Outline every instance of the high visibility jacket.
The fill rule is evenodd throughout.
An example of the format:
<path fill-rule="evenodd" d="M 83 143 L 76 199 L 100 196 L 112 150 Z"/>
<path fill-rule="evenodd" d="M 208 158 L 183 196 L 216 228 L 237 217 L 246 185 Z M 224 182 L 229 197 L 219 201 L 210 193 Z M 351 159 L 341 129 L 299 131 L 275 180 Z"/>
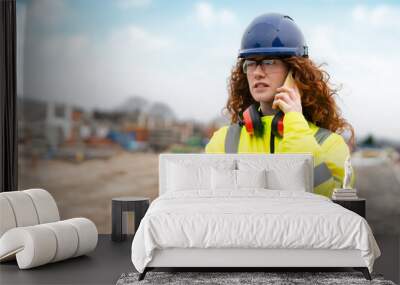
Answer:
<path fill-rule="evenodd" d="M 314 193 L 326 196 L 331 197 L 334 188 L 341 188 L 344 175 L 344 163 L 346 158 L 349 153 L 349 149 L 342 136 L 323 128 L 321 128 L 306 120 L 302 113 L 298 112 L 289 112 L 285 114 L 283 121 L 284 129 L 283 138 L 273 136 L 271 141 L 271 123 L 273 114 L 260 117 L 264 127 L 264 132 L 263 137 L 256 137 L 247 133 L 246 129 L 238 124 L 232 124 L 228 126 L 224 126 L 215 131 L 205 148 L 205 153 L 308 153 L 312 153 L 314 158 Z M 355 180 L 354 170 L 350 185 L 354 186 Z M 273 143 L 273 151 L 271 146 Z"/>

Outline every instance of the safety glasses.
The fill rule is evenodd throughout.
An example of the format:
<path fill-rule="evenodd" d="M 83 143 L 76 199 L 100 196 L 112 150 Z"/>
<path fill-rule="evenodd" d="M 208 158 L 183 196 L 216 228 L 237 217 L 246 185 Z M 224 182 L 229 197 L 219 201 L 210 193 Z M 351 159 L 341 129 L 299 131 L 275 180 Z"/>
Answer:
<path fill-rule="evenodd" d="M 258 60 L 250 59 L 246 59 L 243 64 L 243 71 L 245 74 L 249 73 L 253 73 L 256 69 L 258 65 L 260 65 L 263 72 L 266 73 L 272 73 L 281 72 L 282 70 L 282 64 L 279 63 L 278 60 L 274 59 L 266 59 Z"/>

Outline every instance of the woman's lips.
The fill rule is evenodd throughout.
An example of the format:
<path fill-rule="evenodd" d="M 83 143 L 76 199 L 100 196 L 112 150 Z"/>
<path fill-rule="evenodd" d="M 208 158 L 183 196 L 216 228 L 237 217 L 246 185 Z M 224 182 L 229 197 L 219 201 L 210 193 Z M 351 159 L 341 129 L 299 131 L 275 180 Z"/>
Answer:
<path fill-rule="evenodd" d="M 262 91 L 270 87 L 268 85 L 260 84 L 259 84 L 257 85 L 254 86 L 256 87 L 252 88 L 256 91 Z"/>

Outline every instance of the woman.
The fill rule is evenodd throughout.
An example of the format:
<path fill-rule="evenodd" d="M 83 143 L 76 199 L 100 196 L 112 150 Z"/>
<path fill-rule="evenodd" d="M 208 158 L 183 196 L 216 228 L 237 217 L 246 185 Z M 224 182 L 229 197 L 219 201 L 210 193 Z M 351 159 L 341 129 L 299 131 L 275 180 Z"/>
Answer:
<path fill-rule="evenodd" d="M 354 130 L 341 116 L 333 97 L 337 92 L 328 86 L 329 75 L 324 71 L 319 69 L 308 57 L 308 50 L 301 31 L 289 16 L 273 13 L 257 16 L 246 30 L 243 36 L 237 63 L 232 71 L 229 83 L 229 96 L 226 108 L 231 116 L 231 125 L 222 127 L 214 133 L 205 149 L 205 153 L 298 153 L 311 152 L 314 157 L 314 193 L 331 197 L 334 188 L 341 188 L 344 176 L 344 163 L 350 152 L 349 147 L 339 133 L 347 129 L 351 132 L 350 147 L 354 146 Z M 294 83 L 290 86 L 290 78 L 294 78 Z M 354 175 L 351 184 L 354 185 Z"/>

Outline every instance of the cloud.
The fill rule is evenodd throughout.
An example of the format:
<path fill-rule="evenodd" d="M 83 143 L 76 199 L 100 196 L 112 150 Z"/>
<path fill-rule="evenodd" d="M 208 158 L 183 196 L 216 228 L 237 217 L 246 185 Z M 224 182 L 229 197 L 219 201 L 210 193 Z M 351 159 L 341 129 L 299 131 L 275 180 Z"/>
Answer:
<path fill-rule="evenodd" d="M 370 7 L 363 5 L 358 5 L 353 8 L 352 14 L 352 18 L 354 22 L 361 24 L 378 28 L 388 28 L 392 29 L 400 27 L 400 20 L 399 22 L 400 14 L 400 8 L 396 6 L 382 5 L 378 5 L 374 7 Z"/>
<path fill-rule="evenodd" d="M 227 9 L 216 10 L 212 5 L 206 2 L 200 2 L 195 5 L 195 12 L 196 18 L 202 26 L 208 28 L 212 26 L 220 24 L 223 25 L 229 25 L 235 22 L 235 14 L 231 11 Z"/>
<path fill-rule="evenodd" d="M 327 23 L 309 28 L 305 33 L 310 49 L 310 58 L 319 63 L 325 62 L 329 65 L 322 66 L 331 76 L 331 82 L 335 83 L 335 87 L 342 86 L 337 102 L 343 111 L 343 115 L 355 127 L 357 137 L 361 137 L 371 132 L 379 136 L 394 137 L 394 126 L 389 124 L 382 124 L 381 121 L 390 122 L 399 120 L 397 109 L 400 93 L 393 83 L 397 81 L 397 75 L 394 71 L 400 63 L 400 57 L 397 56 L 397 52 L 400 48 L 400 38 L 392 37 L 396 30 L 396 26 L 389 27 L 382 23 L 384 14 L 389 22 L 393 20 L 393 15 L 397 13 L 395 8 L 389 13 L 387 9 L 382 6 L 373 7 L 357 6 L 352 11 L 347 18 L 343 17 L 340 27 L 334 23 Z M 377 28 L 383 31 L 378 33 Z M 379 121 L 375 117 L 379 115 Z"/>
<path fill-rule="evenodd" d="M 329 55 L 331 60 L 333 56 L 336 58 L 337 51 L 337 47 L 335 47 L 333 40 L 335 39 L 337 31 L 335 27 L 330 26 L 326 25 L 318 25 L 307 31 L 307 35 L 309 50 L 311 56 L 320 56 Z"/>
<path fill-rule="evenodd" d="M 150 6 L 150 5 L 152 1 L 150 0 L 116 0 L 116 3 L 118 7 L 122 9 L 141 8 Z"/>
<path fill-rule="evenodd" d="M 53 28 L 61 24 L 65 20 L 72 17 L 72 12 L 68 6 L 65 0 L 34 0 L 36 1 L 31 1 L 28 7 L 28 17 L 31 17 L 33 21 L 31 21 L 41 29 L 48 29 Z"/>
<path fill-rule="evenodd" d="M 174 45 L 173 41 L 135 25 L 115 29 L 107 36 L 99 41 L 87 34 L 59 35 L 47 35 L 41 38 L 29 38 L 26 57 L 29 61 L 26 67 L 25 75 L 26 90 L 35 97 L 76 104 L 89 109 L 94 107 L 105 108 L 119 104 L 130 94 L 135 93 L 150 97 L 156 100 L 161 97 L 166 103 L 168 95 L 165 91 L 166 81 L 163 71 L 167 69 L 161 61 L 166 59 L 165 55 Z"/>
<path fill-rule="evenodd" d="M 172 40 L 168 39 L 168 38 L 153 34 L 149 32 L 143 28 L 135 25 L 129 25 L 131 26 L 124 27 L 120 29 L 114 30 L 111 34 L 110 42 L 116 43 L 127 46 L 135 50 L 138 49 L 152 51 L 158 51 L 167 48 L 171 47 L 173 44 Z"/>
<path fill-rule="evenodd" d="M 200 2 L 185 16 L 173 22 L 172 28 L 165 33 L 159 27 L 134 24 L 116 27 L 101 38 L 82 33 L 71 35 L 49 34 L 26 38 L 28 54 L 24 61 L 28 69 L 24 81 L 28 83 L 25 87 L 28 92 L 63 102 L 76 103 L 89 109 L 94 107 L 107 108 L 121 104 L 131 94 L 138 94 L 152 101 L 157 101 L 169 104 L 179 118 L 192 118 L 206 121 L 218 114 L 225 104 L 228 96 L 226 80 L 234 63 L 241 36 L 239 31 L 240 21 L 233 13 L 225 9 L 218 9 L 205 2 Z M 316 24 L 314 20 L 309 20 L 309 26 L 303 31 L 310 49 L 310 56 L 316 63 L 327 62 L 328 66 L 323 66 L 331 76 L 331 82 L 337 85 L 344 84 L 339 94 L 338 103 L 342 109 L 344 117 L 354 126 L 358 137 L 370 132 L 387 137 L 395 137 L 400 130 L 392 124 L 382 124 L 382 122 L 394 122 L 400 120 L 398 109 L 400 94 L 395 85 L 398 76 L 395 71 L 400 64 L 400 57 L 396 54 L 400 47 L 400 38 L 392 35 L 398 31 L 393 28 L 379 32 L 369 24 L 359 24 L 371 18 L 372 11 L 380 11 L 375 7 L 357 6 L 343 14 L 338 26 L 338 20 Z M 221 27 L 223 22 L 228 23 L 233 21 L 233 25 Z M 210 27 L 205 33 L 203 27 Z M 378 30 L 384 26 L 375 26 Z"/>
<path fill-rule="evenodd" d="M 40 50 L 37 50 L 44 59 L 46 56 L 53 57 L 68 57 L 73 58 L 76 56 L 81 55 L 89 48 L 91 44 L 90 40 L 88 36 L 83 34 L 75 34 L 71 35 L 55 36 L 43 39 Z"/>

